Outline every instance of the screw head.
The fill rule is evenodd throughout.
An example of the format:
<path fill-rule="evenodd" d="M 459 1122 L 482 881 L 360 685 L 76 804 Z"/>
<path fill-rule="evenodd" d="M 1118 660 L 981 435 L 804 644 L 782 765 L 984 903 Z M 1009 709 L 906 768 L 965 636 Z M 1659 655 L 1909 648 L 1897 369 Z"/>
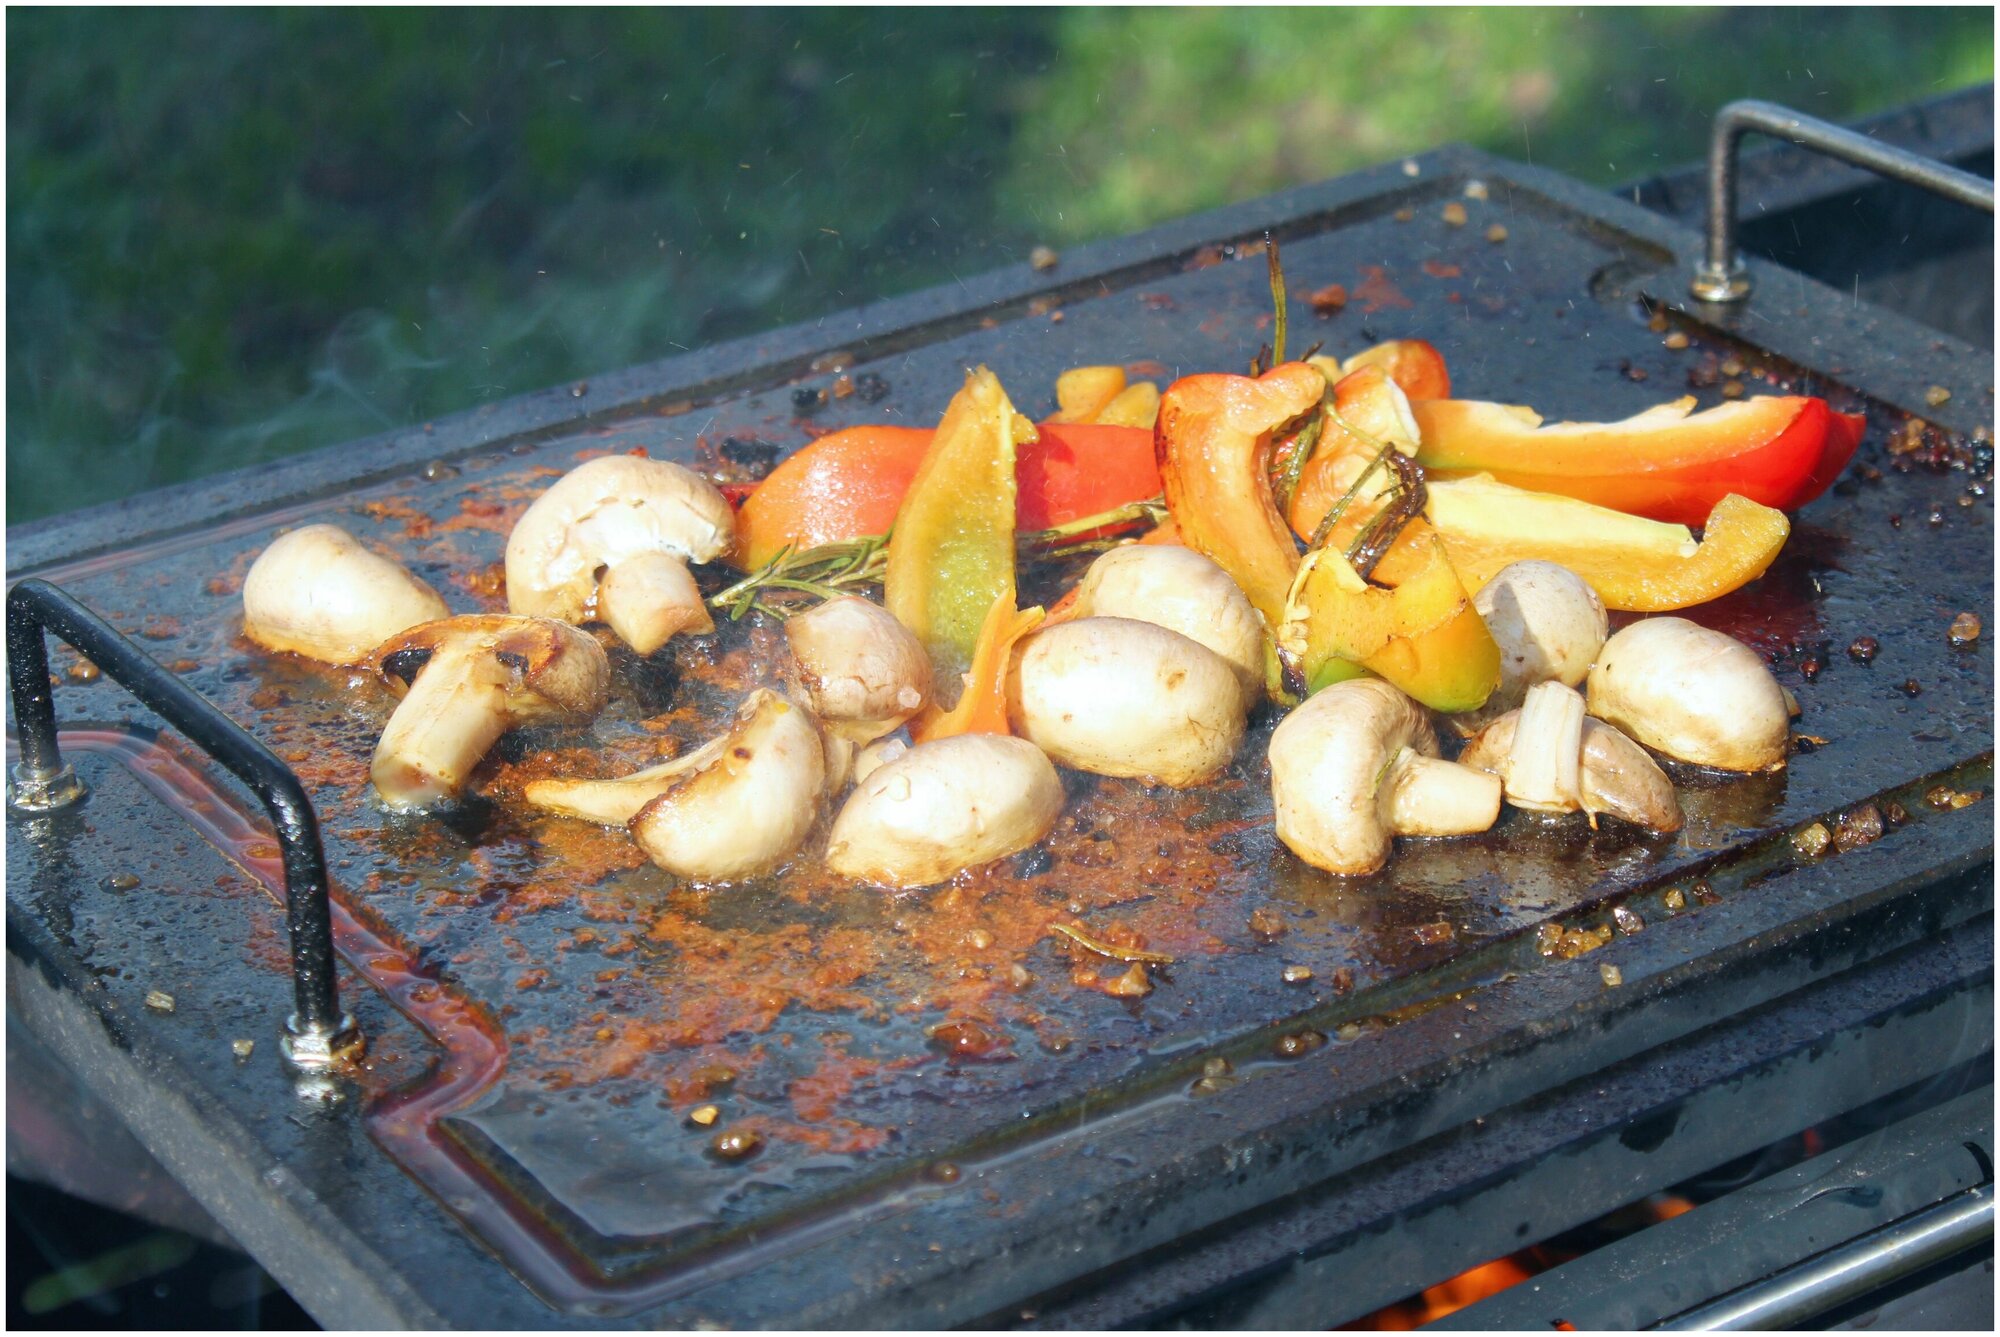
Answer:
<path fill-rule="evenodd" d="M 18 810 L 31 813 L 46 813 L 69 807 L 83 798 L 88 791 L 70 765 L 66 763 L 50 773 L 20 764 L 11 769 L 15 783 L 9 802 Z"/>
<path fill-rule="evenodd" d="M 1690 285 L 1690 292 L 1698 300 L 1709 303 L 1731 303 L 1744 300 L 1749 295 L 1752 285 L 1747 271 L 1740 260 L 1732 260 L 1727 266 L 1718 266 L 1705 261 L 1698 265 Z"/>

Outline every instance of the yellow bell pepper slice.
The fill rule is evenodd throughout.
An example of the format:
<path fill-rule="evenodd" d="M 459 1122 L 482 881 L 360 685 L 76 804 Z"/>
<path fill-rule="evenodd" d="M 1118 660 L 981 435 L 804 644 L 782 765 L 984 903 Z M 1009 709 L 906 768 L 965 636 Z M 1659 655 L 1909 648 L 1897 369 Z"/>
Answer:
<path fill-rule="evenodd" d="M 935 683 L 955 701 L 963 673 L 970 667 L 982 624 L 997 600 L 1012 605 L 1015 594 L 1016 447 L 1035 438 L 1035 427 L 1016 412 L 995 374 L 983 366 L 969 373 L 962 389 L 954 396 L 899 508 L 888 547 L 884 589 L 885 607 L 922 642 L 932 659 Z"/>
<path fill-rule="evenodd" d="M 1713 507 L 1699 543 L 1685 526 L 1645 519 L 1576 499 L 1512 487 L 1485 474 L 1428 481 L 1428 514 L 1453 564 L 1474 592 L 1506 565 L 1521 560 L 1546 560 L 1565 566 L 1590 583 L 1610 610 L 1664 612 L 1693 606 L 1727 594 L 1762 575 L 1776 558 L 1790 533 L 1784 513 L 1730 493 Z M 1393 550 L 1379 569 L 1393 571 L 1406 556 Z"/>
<path fill-rule="evenodd" d="M 1499 683 L 1500 653 L 1436 533 L 1418 520 L 1408 527 L 1401 543 L 1416 555 L 1414 570 L 1392 590 L 1369 585 L 1356 573 L 1339 548 L 1325 546 L 1306 556 L 1287 599 L 1287 611 L 1277 636 L 1280 650 L 1302 675 L 1309 693 L 1367 669 L 1428 707 L 1453 714 L 1478 708 Z"/>

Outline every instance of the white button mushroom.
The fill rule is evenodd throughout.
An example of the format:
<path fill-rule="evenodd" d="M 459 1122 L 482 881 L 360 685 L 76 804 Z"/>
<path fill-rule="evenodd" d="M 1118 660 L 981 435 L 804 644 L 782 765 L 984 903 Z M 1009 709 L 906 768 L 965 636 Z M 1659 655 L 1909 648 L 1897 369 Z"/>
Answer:
<path fill-rule="evenodd" d="M 852 779 L 857 785 L 863 782 L 876 770 L 910 751 L 913 745 L 905 732 L 900 730 L 866 744 L 858 751 L 851 765 Z"/>
<path fill-rule="evenodd" d="M 734 539 L 734 513 L 718 491 L 698 475 L 677 464 L 628 455 L 608 455 L 587 462 L 566 474 L 530 506 L 510 534 L 506 552 L 506 581 L 511 611 L 576 623 L 599 617 L 641 654 L 651 654 L 678 631 L 708 631 L 714 627 L 684 564 L 714 560 Z"/>
<path fill-rule="evenodd" d="M 873 770 L 857 787 L 833 824 L 826 857 L 832 871 L 862 881 L 902 888 L 930 885 L 1031 846 L 1048 833 L 1061 809 L 1064 794 L 1056 771 L 1043 751 L 1024 739 L 988 734 L 964 734 L 919 744 Z"/>
<path fill-rule="evenodd" d="M 1551 680 L 1573 688 L 1582 683 L 1609 633 L 1608 615 L 1600 597 L 1584 579 L 1559 564 L 1538 560 L 1509 563 L 1474 595 L 1474 605 L 1500 650 L 1502 679 L 1483 707 L 1452 722 L 1467 734 L 1475 732 L 1485 723 L 1521 706 L 1528 688 Z"/>
<path fill-rule="evenodd" d="M 1559 683 L 1546 682 L 1529 689 L 1524 707 L 1495 719 L 1469 743 L 1458 758 L 1459 764 L 1501 776 L 1508 801 L 1522 808 L 1551 813 L 1586 812 L 1593 827 L 1600 812 L 1660 831 L 1678 831 L 1685 820 L 1670 780 L 1641 747 L 1611 725 L 1583 715 L 1583 697 Z"/>
<path fill-rule="evenodd" d="M 1684 762 L 1737 772 L 1775 771 L 1785 766 L 1789 739 L 1789 715 L 1784 693 L 1759 655 L 1735 639 L 1681 618 L 1656 617 L 1633 623 L 1609 639 L 1588 676 L 1588 710 L 1654 750 Z"/>
<path fill-rule="evenodd" d="M 1387 863 L 1394 835 L 1459 835 L 1487 830 L 1497 818 L 1503 789 L 1499 777 L 1438 759 L 1438 743 L 1423 711 L 1393 686 L 1376 679 L 1356 679 L 1335 684 L 1314 695 L 1281 722 L 1271 737 L 1269 753 L 1277 835 L 1291 850 L 1313 866 L 1341 875 L 1375 873 Z"/>
<path fill-rule="evenodd" d="M 831 732 L 863 744 L 895 729 L 920 710 L 931 690 L 932 665 L 920 641 L 883 607 L 861 597 L 843 596 L 828 600 L 785 621 L 785 633 L 792 655 L 793 681 L 797 694 L 809 702 Z"/>
<path fill-rule="evenodd" d="M 263 647 L 336 664 L 363 662 L 376 646 L 412 626 L 449 617 L 451 611 L 437 591 L 395 561 L 371 551 L 347 532 L 332 524 L 312 524 L 276 538 L 252 564 L 243 586 L 245 636 Z"/>
<path fill-rule="evenodd" d="M 532 722 L 588 720 L 604 707 L 608 696 L 609 664 L 595 639 L 559 621 L 503 615 L 467 615 L 417 626 L 378 647 L 374 660 L 385 682 L 403 697 L 384 730 L 371 763 L 371 778 L 381 798 L 394 807 L 418 807 L 459 793 L 473 767 L 504 731 Z"/>
<path fill-rule="evenodd" d="M 1235 669 L 1202 645 L 1166 628 L 1125 618 L 1093 617 L 1058 624 L 1033 634 L 1012 669 L 1008 684 L 1010 721 L 1015 731 L 1064 765 L 1104 775 L 1143 778 L 1185 788 L 1210 778 L 1227 765 L 1243 736 L 1247 706 Z"/>
<path fill-rule="evenodd" d="M 1148 622 L 1186 636 L 1217 654 L 1235 670 L 1248 701 L 1253 703 L 1263 697 L 1266 635 L 1263 620 L 1238 586 L 1217 563 L 1190 548 L 1174 545 L 1129 544 L 1115 548 L 1095 559 L 1079 586 L 1074 607 L 1077 618 L 1108 616 Z"/>
<path fill-rule="evenodd" d="M 672 777 L 666 789 L 646 802 L 629 821 L 629 828 L 652 863 L 685 879 L 706 882 L 734 880 L 770 871 L 796 851 L 814 825 L 825 786 L 825 763 L 820 733 L 810 713 L 776 693 L 762 689 L 750 695 L 720 748 L 709 746 L 698 752 L 699 764 Z"/>

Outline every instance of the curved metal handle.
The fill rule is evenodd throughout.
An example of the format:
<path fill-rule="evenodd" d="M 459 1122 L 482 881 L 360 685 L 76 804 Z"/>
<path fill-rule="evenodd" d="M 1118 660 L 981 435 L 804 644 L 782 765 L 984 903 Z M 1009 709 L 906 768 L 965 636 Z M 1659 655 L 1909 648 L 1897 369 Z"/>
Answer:
<path fill-rule="evenodd" d="M 287 1019 L 281 1049 L 288 1062 L 305 1071 L 321 1071 L 359 1053 L 364 1041 L 354 1020 L 340 1009 L 335 975 L 328 878 L 316 815 L 296 775 L 264 745 L 100 617 L 60 588 L 36 578 L 14 584 L 6 602 L 6 648 L 13 710 L 21 739 L 10 803 L 24 812 L 43 813 L 67 807 L 83 798 L 86 789 L 60 755 L 45 635 L 52 633 L 84 655 L 251 788 L 270 814 L 281 850 L 286 882 L 286 907 L 296 1009 Z"/>
<path fill-rule="evenodd" d="M 1748 297 L 1752 284 L 1737 252 L 1738 146 L 1746 133 L 1761 133 L 1930 190 L 1945 197 L 1993 213 L 1995 209 L 1994 183 L 1959 169 L 1876 141 L 1847 129 L 1768 102 L 1747 99 L 1726 104 L 1716 115 L 1708 158 L 1709 205 L 1705 257 L 1689 287 L 1694 297 L 1708 303 L 1738 302 Z"/>

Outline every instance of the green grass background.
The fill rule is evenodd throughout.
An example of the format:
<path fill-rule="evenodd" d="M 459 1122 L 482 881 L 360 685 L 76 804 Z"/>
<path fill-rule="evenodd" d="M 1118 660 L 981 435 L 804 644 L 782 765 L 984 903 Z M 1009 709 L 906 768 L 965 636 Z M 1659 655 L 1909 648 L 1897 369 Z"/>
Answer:
<path fill-rule="evenodd" d="M 1697 158 L 1712 109 L 1730 97 L 1761 96 L 1841 119 L 1993 78 L 1990 9 L 836 10 L 13 10 L 7 17 L 7 519 L 21 520 L 362 435 L 1018 260 L 1037 242 L 1065 246 L 1458 139 L 1610 185 Z"/>

